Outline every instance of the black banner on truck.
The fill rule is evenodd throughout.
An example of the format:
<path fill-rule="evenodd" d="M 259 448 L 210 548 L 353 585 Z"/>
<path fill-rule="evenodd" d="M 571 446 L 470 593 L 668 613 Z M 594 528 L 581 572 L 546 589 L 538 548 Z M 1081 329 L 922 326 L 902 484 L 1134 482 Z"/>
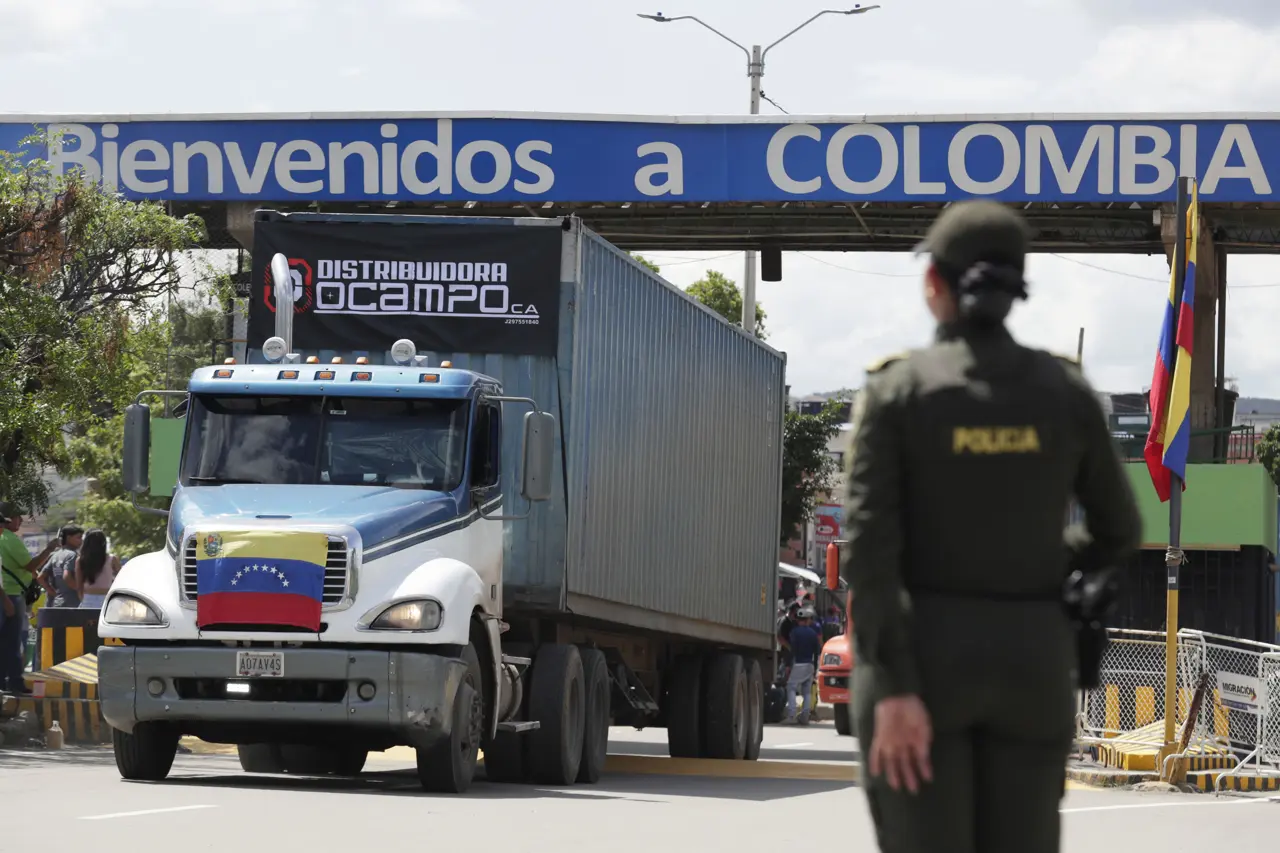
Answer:
<path fill-rule="evenodd" d="M 278 252 L 288 257 L 294 285 L 293 349 L 386 352 L 397 339 L 409 338 L 424 352 L 555 356 L 557 345 L 561 241 L 560 228 L 501 225 L 426 225 L 356 222 L 259 221 L 255 224 L 248 346 L 257 350 L 274 332 L 274 302 L 270 260 Z"/>

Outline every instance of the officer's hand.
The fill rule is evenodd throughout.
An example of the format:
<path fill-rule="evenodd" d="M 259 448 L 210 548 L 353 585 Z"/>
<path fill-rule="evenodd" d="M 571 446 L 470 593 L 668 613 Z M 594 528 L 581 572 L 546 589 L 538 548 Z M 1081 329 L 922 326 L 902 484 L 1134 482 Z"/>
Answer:
<path fill-rule="evenodd" d="M 932 781 L 930 753 L 932 735 L 930 718 L 924 703 L 917 695 L 891 697 L 878 702 L 875 708 L 875 729 L 870 751 L 870 771 L 872 776 L 885 775 L 891 789 L 898 791 L 904 787 L 912 794 L 918 793 L 921 783 Z"/>

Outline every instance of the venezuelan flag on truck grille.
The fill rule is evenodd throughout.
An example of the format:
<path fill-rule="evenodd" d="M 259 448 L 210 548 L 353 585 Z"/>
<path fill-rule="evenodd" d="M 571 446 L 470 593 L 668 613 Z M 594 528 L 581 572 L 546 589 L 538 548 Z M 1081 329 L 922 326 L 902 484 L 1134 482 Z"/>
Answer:
<path fill-rule="evenodd" d="M 320 626 L 325 565 L 328 547 L 327 537 L 324 533 L 303 532 L 254 531 L 230 533 L 204 532 L 197 534 L 197 624 L 201 628 L 217 625 L 269 625 L 318 631 Z"/>
<path fill-rule="evenodd" d="M 1172 475 L 1177 474 L 1185 491 L 1185 474 L 1190 432 L 1189 403 L 1194 330 L 1194 311 L 1197 245 L 1199 241 L 1198 188 L 1193 180 L 1191 201 L 1187 213 L 1186 274 L 1180 303 L 1175 310 L 1176 268 L 1171 274 L 1171 282 L 1150 394 L 1151 426 L 1144 450 L 1144 457 L 1156 491 L 1162 503 L 1171 499 Z"/>

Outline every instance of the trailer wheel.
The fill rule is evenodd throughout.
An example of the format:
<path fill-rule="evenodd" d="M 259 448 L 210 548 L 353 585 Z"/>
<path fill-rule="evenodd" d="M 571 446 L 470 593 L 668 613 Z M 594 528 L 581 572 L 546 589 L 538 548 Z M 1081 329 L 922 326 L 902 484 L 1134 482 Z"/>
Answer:
<path fill-rule="evenodd" d="M 416 752 L 417 773 L 422 787 L 429 792 L 442 793 L 463 793 L 468 790 L 474 778 L 480 745 L 484 731 L 485 711 L 483 703 L 482 678 L 478 655 L 473 645 L 469 644 L 463 649 L 462 658 L 468 665 L 467 672 L 457 689 L 452 707 L 450 733 L 427 748 L 419 748 Z"/>
<path fill-rule="evenodd" d="M 837 704 L 834 708 L 835 727 L 838 735 L 843 736 L 852 736 L 852 706 L 847 704 Z"/>
<path fill-rule="evenodd" d="M 280 745 L 271 743 L 263 744 L 237 744 L 237 750 L 239 761 L 243 771 L 251 773 L 272 774 L 281 774 L 285 772 L 284 762 L 282 757 Z"/>
<path fill-rule="evenodd" d="M 736 653 L 719 653 L 711 659 L 708 669 L 707 688 L 704 696 L 706 725 L 704 745 L 707 757 L 717 759 L 740 760 L 744 759 L 750 728 L 748 690 L 748 681 L 743 658 Z"/>
<path fill-rule="evenodd" d="M 702 715 L 701 711 L 702 659 L 700 655 L 688 655 L 677 659 L 670 673 L 670 686 L 667 692 L 665 712 L 667 723 L 669 753 L 671 757 L 699 758 L 702 750 Z"/>
<path fill-rule="evenodd" d="M 749 729 L 744 756 L 745 760 L 754 761 L 759 759 L 763 737 L 765 696 L 761 665 L 758 659 L 752 657 L 746 661 L 747 677 L 747 688 Z"/>
<path fill-rule="evenodd" d="M 577 778 L 583 755 L 585 705 L 583 663 L 577 646 L 562 644 L 547 644 L 538 649 L 532 668 L 529 701 L 529 718 L 540 722 L 540 727 L 528 733 L 527 756 L 532 778 L 538 783 L 554 785 L 572 785 Z"/>
<path fill-rule="evenodd" d="M 576 780 L 580 783 L 595 784 L 602 774 L 606 760 L 611 712 L 611 683 L 605 654 L 597 649 L 580 648 L 584 676 L 585 716 L 582 757 Z"/>
<path fill-rule="evenodd" d="M 180 734 L 171 727 L 161 722 L 137 723 L 132 734 L 112 728 L 114 758 L 119 772 L 124 779 L 134 781 L 160 781 L 166 778 L 170 771 L 175 758 Z"/>

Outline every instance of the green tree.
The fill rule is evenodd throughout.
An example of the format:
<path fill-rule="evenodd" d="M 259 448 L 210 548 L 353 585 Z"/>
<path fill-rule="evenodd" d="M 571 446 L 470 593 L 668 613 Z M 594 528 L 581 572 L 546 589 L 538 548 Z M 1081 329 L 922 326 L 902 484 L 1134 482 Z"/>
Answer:
<path fill-rule="evenodd" d="M 657 275 L 660 271 L 659 266 L 640 254 L 636 253 L 631 253 L 631 257 L 643 266 Z"/>
<path fill-rule="evenodd" d="M 1267 470 L 1276 484 L 1280 487 L 1280 424 L 1273 424 L 1267 430 L 1256 446 L 1256 453 L 1259 461 Z"/>
<path fill-rule="evenodd" d="M 828 451 L 828 443 L 837 435 L 844 420 L 842 403 L 849 398 L 842 394 L 828 401 L 819 413 L 810 415 L 788 410 L 784 417 L 784 431 L 780 544 L 784 545 L 797 535 L 803 525 L 811 519 L 819 498 L 833 490 L 839 470 L 837 463 Z"/>
<path fill-rule="evenodd" d="M 735 283 L 718 271 L 708 270 L 703 278 L 695 282 L 686 289 L 687 293 L 734 325 L 741 326 L 743 303 L 742 293 Z M 756 337 L 763 339 L 767 337 L 765 326 L 766 313 L 761 305 L 757 302 L 755 330 Z"/>
<path fill-rule="evenodd" d="M 89 478 L 93 488 L 68 508 L 82 527 L 100 527 L 111 536 L 113 552 L 125 558 L 163 548 L 165 519 L 137 511 L 124 487 L 121 464 L 123 453 L 123 414 L 119 413 L 100 420 L 68 444 L 72 473 Z M 127 386 L 131 397 L 143 390 L 184 390 L 193 370 L 210 363 L 212 344 L 224 337 L 225 313 L 218 305 L 191 305 L 175 302 L 139 321 L 130 337 L 130 355 L 133 367 Z M 165 508 L 169 502 L 163 498 L 140 498 L 138 503 L 156 508 Z"/>
<path fill-rule="evenodd" d="M 46 160 L 0 151 L 0 332 L 0 478 L 0 494 L 33 513 L 46 509 L 49 495 L 45 471 L 70 472 L 67 436 L 90 429 L 98 418 L 118 409 L 128 392 L 132 363 L 125 350 L 133 317 L 157 297 L 175 291 L 180 279 L 178 253 L 196 246 L 205 234 L 198 218 L 175 219 L 157 204 L 133 204 L 85 179 L 81 172 L 59 175 Z M 61 139 L 36 136 L 23 140 L 23 147 L 61 145 Z"/>

